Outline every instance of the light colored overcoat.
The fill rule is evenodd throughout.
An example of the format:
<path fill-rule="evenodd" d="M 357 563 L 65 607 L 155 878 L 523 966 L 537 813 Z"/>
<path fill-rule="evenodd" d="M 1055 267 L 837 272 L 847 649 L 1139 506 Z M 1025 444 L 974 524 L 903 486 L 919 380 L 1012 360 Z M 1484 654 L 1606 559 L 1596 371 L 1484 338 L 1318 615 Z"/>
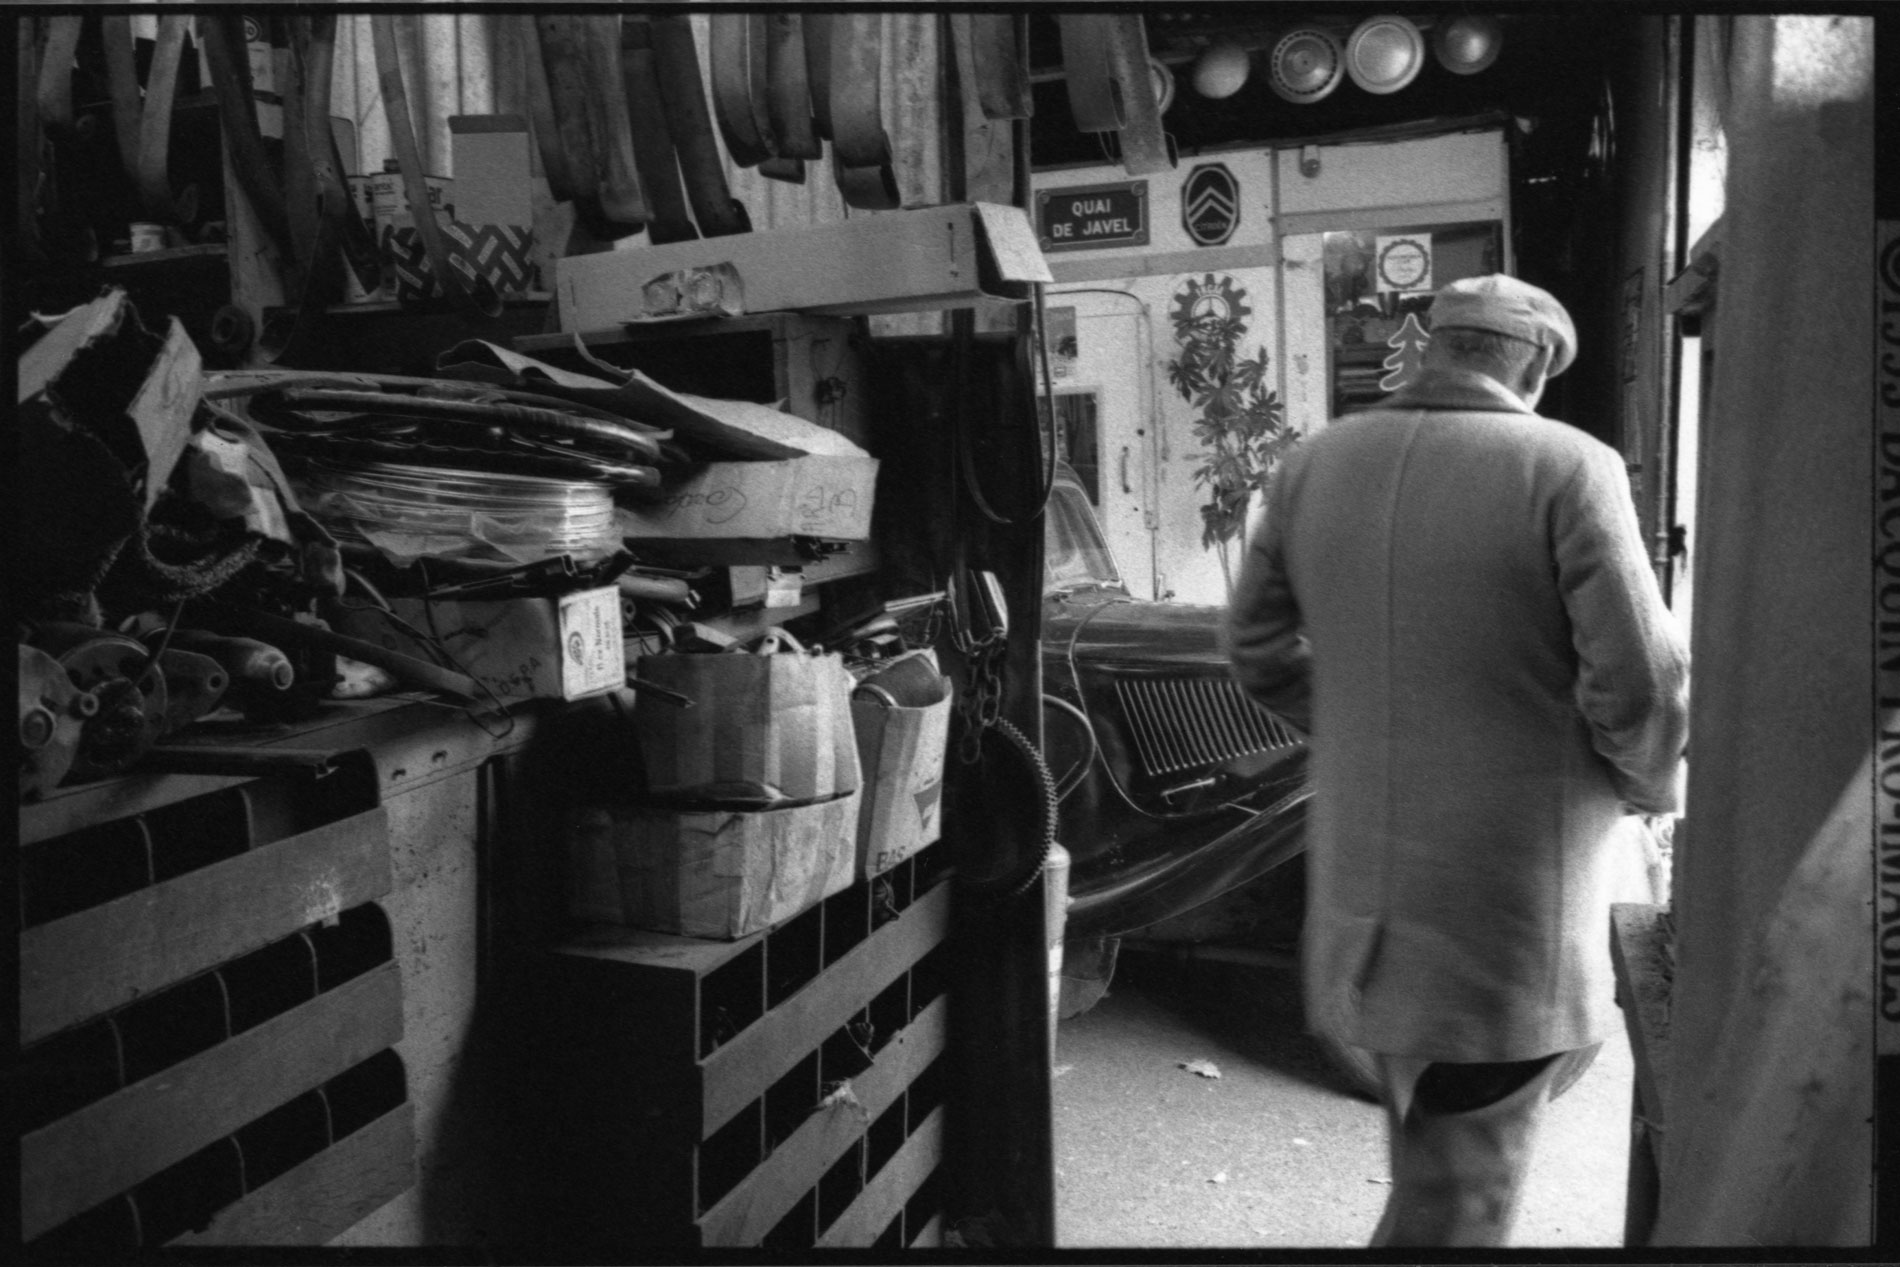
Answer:
<path fill-rule="evenodd" d="M 1314 795 L 1309 818 L 1309 901 L 1303 954 L 1309 1023 L 1369 1050 L 1450 1062 L 1520 1060 L 1600 1042 L 1616 1027 L 1607 909 L 1612 837 L 1624 813 L 1676 811 L 1687 724 L 1687 654 L 1646 559 L 1623 463 L 1614 450 L 1573 427 L 1538 416 L 1495 380 L 1473 372 L 1434 369 L 1375 410 L 1342 418 L 1294 448 L 1278 470 L 1236 586 L 1227 633 L 1238 680 L 1258 699 L 1311 728 Z"/>

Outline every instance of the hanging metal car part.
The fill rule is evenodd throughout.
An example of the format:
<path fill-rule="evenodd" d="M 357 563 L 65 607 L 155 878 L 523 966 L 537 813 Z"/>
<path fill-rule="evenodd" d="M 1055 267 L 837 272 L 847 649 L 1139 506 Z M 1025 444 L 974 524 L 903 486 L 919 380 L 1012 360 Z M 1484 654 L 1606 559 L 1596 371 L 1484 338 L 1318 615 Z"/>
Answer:
<path fill-rule="evenodd" d="M 739 167 L 755 167 L 771 155 L 752 109 L 750 50 L 750 19 L 747 14 L 716 11 L 709 15 L 709 51 L 714 113 L 721 137 L 733 162 Z"/>
<path fill-rule="evenodd" d="M 750 221 L 743 205 L 732 197 L 714 133 L 690 17 L 681 15 L 651 18 L 650 27 L 656 77 L 669 135 L 677 152 L 681 176 L 701 234 L 711 237 L 751 231 Z"/>
<path fill-rule="evenodd" d="M 1031 118 L 1033 114 L 1033 97 L 1025 60 L 1018 42 L 1018 15 L 1007 13 L 951 13 L 950 18 L 952 36 L 961 77 L 966 90 L 973 88 L 984 118 L 994 120 Z"/>
<path fill-rule="evenodd" d="M 403 81 L 393 16 L 377 12 L 370 17 L 372 41 L 392 147 L 400 167 L 410 210 L 437 281 L 456 305 L 471 308 L 490 316 L 498 316 L 502 308 L 499 294 L 486 279 L 454 267 L 430 198 Z"/>
<path fill-rule="evenodd" d="M 831 66 L 829 90 L 834 175 L 847 206 L 871 210 L 896 209 L 902 202 L 895 175 L 892 146 L 882 118 L 881 77 L 884 14 L 850 11 L 834 14 L 830 28 Z"/>
<path fill-rule="evenodd" d="M 693 239 L 699 236 L 687 207 L 673 140 L 670 136 L 658 81 L 650 22 L 645 18 L 629 14 L 623 17 L 620 32 L 620 62 L 635 160 L 650 209 L 647 231 L 650 242 L 656 245 Z"/>

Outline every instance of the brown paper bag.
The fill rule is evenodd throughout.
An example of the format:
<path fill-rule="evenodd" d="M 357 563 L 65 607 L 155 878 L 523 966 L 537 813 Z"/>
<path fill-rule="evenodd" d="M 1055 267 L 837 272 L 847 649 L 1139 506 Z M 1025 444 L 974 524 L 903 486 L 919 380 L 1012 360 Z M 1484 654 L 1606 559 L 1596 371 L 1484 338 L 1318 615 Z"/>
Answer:
<path fill-rule="evenodd" d="M 791 635 L 774 629 L 758 652 L 676 653 L 643 657 L 635 671 L 638 677 L 691 698 L 693 708 L 657 706 L 637 708 L 633 719 L 647 775 L 646 794 L 678 798 L 697 795 L 716 802 L 729 790 L 750 786 L 782 799 L 804 802 L 858 790 L 862 778 L 849 703 L 855 683 L 838 654 L 807 654 Z"/>

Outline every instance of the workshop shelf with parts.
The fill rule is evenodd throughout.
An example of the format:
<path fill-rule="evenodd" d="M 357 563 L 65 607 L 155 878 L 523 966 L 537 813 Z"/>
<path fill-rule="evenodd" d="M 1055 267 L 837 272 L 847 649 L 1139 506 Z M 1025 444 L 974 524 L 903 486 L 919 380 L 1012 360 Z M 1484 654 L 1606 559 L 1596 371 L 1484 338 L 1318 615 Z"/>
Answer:
<path fill-rule="evenodd" d="M 1645 534 L 1668 541 L 1675 492 L 1667 351 L 1707 305 L 1713 269 L 1664 244 L 1665 153 L 1680 121 L 1692 18 L 1310 11 L 544 7 L 532 11 L 84 7 L 15 15 L 19 192 L 9 275 L 18 388 L 12 599 L 19 642 L 20 1236 L 25 1252 L 97 1260 L 204 1246 L 452 1247 L 499 1257 L 1057 1245 L 1051 1068 L 1056 1012 L 1101 998 L 1120 938 L 1246 939 L 1271 922 L 1281 960 L 1301 920 L 1307 741 L 1235 687 L 1217 634 L 1228 566 L 1278 453 L 1416 368 L 1431 285 L 1489 270 L 1574 282 L 1589 360 L 1552 395 L 1629 457 Z M 1668 941 L 1666 911 L 1622 922 L 1632 975 Z M 1641 1102 L 1656 1123 L 1667 1082 L 1643 1068 Z"/>

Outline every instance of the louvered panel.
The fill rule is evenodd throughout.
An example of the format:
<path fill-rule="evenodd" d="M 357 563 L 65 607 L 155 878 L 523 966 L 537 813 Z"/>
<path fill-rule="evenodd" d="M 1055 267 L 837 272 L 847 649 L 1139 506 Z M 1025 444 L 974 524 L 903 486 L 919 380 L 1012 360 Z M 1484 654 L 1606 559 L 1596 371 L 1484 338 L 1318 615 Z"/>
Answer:
<path fill-rule="evenodd" d="M 1219 763 L 1252 753 L 1293 745 L 1297 741 L 1273 716 L 1252 703 L 1232 680 L 1197 678 L 1120 679 L 1115 687 L 1145 775 L 1152 777 L 1166 776 Z"/>

